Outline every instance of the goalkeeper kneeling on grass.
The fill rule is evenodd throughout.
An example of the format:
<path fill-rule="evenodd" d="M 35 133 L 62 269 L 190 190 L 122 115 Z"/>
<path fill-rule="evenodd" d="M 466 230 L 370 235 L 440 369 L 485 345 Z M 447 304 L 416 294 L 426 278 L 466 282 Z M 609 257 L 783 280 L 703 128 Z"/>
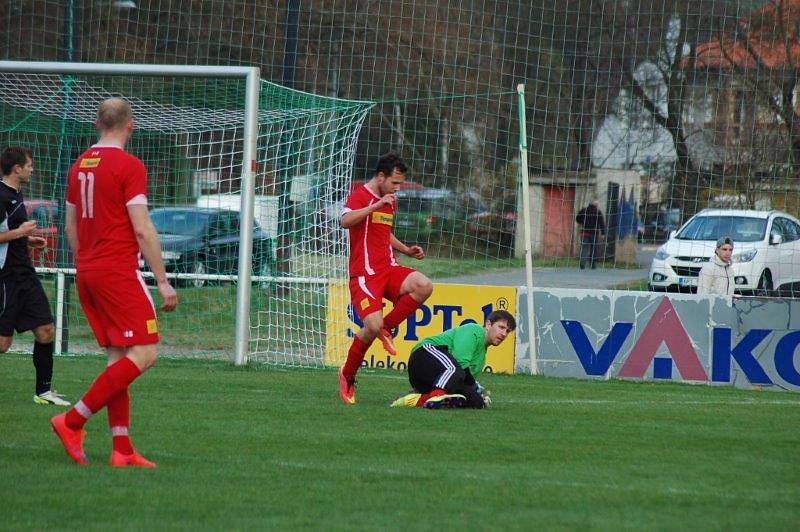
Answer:
<path fill-rule="evenodd" d="M 408 364 L 408 375 L 413 392 L 394 400 L 391 407 L 457 408 L 486 408 L 491 402 L 489 395 L 473 377 L 484 369 L 487 347 L 500 345 L 516 327 L 515 319 L 508 311 L 498 310 L 489 314 L 483 326 L 476 323 L 465 324 L 437 335 L 422 339 L 412 350 Z"/>

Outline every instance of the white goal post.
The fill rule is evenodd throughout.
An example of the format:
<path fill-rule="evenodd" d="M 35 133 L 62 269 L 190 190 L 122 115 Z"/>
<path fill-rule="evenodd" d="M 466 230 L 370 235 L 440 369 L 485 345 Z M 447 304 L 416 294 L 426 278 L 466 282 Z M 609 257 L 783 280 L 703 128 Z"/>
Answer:
<path fill-rule="evenodd" d="M 258 67 L 120 64 L 10 61 L 0 61 L 0 72 L 26 74 L 59 75 L 149 76 L 163 76 L 205 78 L 237 78 L 245 81 L 245 91 L 242 158 L 241 169 L 240 241 L 238 259 L 240 265 L 249 265 L 252 261 L 255 180 L 258 133 L 258 117 L 260 82 L 260 74 Z M 235 328 L 235 365 L 247 364 L 249 335 L 249 316 L 251 289 L 251 267 L 239 267 L 237 279 Z"/>

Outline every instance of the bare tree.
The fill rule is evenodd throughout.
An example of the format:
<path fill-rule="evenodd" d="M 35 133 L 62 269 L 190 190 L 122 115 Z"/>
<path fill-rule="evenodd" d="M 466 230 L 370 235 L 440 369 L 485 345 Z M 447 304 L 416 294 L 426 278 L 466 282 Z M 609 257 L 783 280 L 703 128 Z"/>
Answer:
<path fill-rule="evenodd" d="M 693 214 L 697 207 L 698 192 L 703 179 L 693 158 L 684 118 L 688 103 L 688 94 L 696 65 L 698 44 L 705 41 L 723 23 L 725 6 L 719 6 L 717 2 L 703 0 L 691 4 L 677 0 L 642 0 L 620 2 L 615 5 L 620 12 L 615 18 L 619 22 L 605 30 L 612 33 L 608 53 L 614 57 L 613 67 L 620 72 L 623 87 L 638 101 L 654 123 L 668 132 L 671 138 L 676 158 L 673 183 L 670 193 L 672 203 L 681 208 L 685 216 Z M 649 66 L 646 75 L 641 74 L 645 63 Z M 663 91 L 653 89 L 654 85 L 663 87 Z"/>

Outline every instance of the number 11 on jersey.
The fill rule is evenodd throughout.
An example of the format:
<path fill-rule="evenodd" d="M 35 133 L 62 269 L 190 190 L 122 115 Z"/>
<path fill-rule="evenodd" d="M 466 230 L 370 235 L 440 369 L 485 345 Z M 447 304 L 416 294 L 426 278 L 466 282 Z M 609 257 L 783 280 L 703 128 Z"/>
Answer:
<path fill-rule="evenodd" d="M 82 211 L 82 218 L 86 218 L 93 219 L 94 178 L 95 178 L 93 172 L 83 173 L 85 172 L 78 172 L 78 179 L 80 182 L 80 188 Z"/>

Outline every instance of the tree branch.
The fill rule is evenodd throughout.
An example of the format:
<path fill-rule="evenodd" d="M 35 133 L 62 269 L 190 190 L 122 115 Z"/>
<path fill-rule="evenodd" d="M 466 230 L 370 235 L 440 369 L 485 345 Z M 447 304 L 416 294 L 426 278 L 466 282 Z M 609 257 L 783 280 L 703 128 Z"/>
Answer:
<path fill-rule="evenodd" d="M 633 94 L 640 100 L 647 111 L 651 114 L 658 125 L 668 129 L 667 117 L 663 116 L 657 106 L 635 78 L 628 67 L 623 67 L 623 75 L 630 86 Z"/>

